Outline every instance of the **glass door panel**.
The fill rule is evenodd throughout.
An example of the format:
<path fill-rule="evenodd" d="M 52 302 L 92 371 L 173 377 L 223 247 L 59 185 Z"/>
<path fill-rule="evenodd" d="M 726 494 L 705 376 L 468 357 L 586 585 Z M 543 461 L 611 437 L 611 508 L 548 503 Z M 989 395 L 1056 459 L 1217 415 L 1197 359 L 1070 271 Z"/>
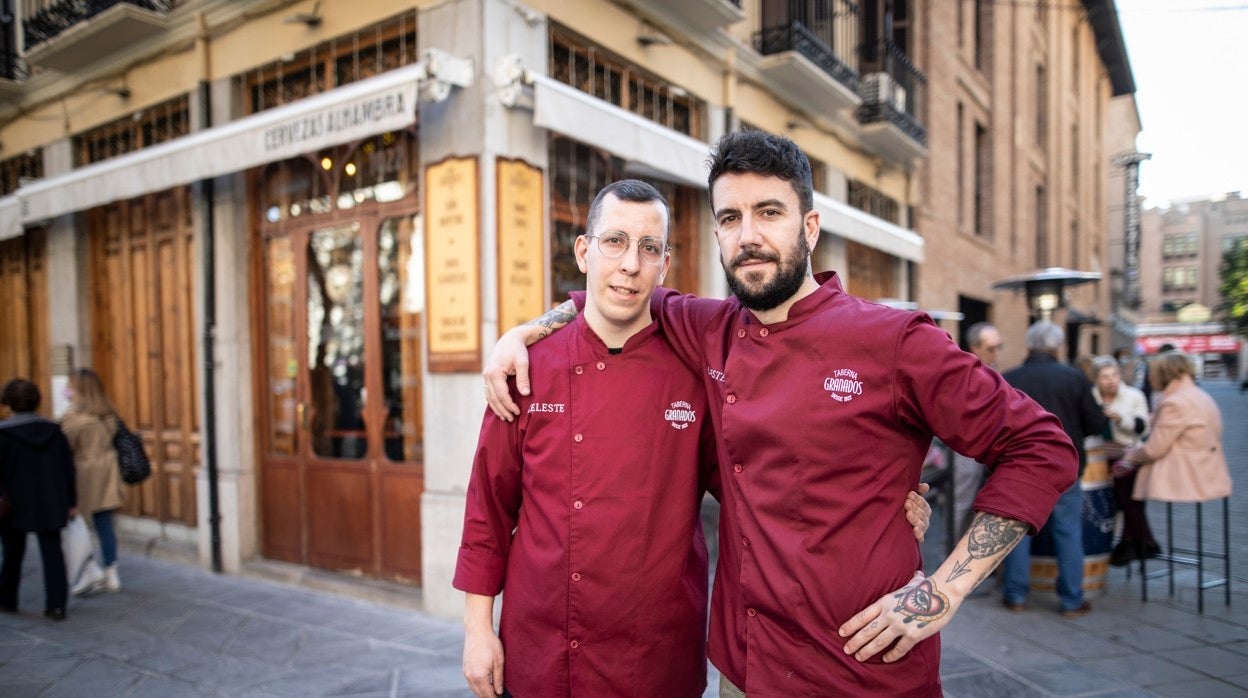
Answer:
<path fill-rule="evenodd" d="M 296 272 L 293 245 L 289 237 L 274 237 L 265 242 L 266 295 L 268 331 L 266 341 L 268 357 L 269 445 L 271 453 L 283 455 L 295 455 L 298 445 L 298 420 L 300 409 L 296 387 L 296 381 L 298 370 L 295 327 L 295 287 Z"/>
<path fill-rule="evenodd" d="M 412 256 L 413 240 L 410 218 L 400 217 L 383 220 L 378 233 L 378 267 L 382 364 L 385 413 L 384 426 L 384 451 L 389 460 L 399 462 L 421 460 L 421 360 L 420 352 L 423 302 L 423 264 Z"/>
<path fill-rule="evenodd" d="M 358 221 L 345 225 L 315 230 L 310 234 L 307 249 L 307 285 L 308 381 L 311 406 L 310 437 L 314 453 L 324 457 L 355 459 L 362 458 L 368 450 L 363 414 L 366 399 L 365 378 L 363 275 L 363 254 Z"/>

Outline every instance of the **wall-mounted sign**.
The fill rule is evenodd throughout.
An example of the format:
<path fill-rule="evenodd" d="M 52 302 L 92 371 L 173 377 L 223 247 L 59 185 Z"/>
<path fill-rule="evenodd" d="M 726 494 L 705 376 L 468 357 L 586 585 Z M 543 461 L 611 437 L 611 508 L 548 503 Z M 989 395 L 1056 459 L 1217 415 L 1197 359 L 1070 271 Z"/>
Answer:
<path fill-rule="evenodd" d="M 1168 344 L 1183 352 L 1193 354 L 1218 353 L 1238 353 L 1241 344 L 1237 338 L 1229 334 L 1200 334 L 1198 335 L 1156 335 L 1139 337 L 1137 341 L 1142 353 L 1149 354 L 1157 353 L 1162 345 Z"/>
<path fill-rule="evenodd" d="M 544 220 L 543 171 L 523 161 L 498 158 L 496 183 L 497 191 L 498 291 L 499 333 L 541 315 L 545 311 L 544 272 L 543 258 Z"/>
<path fill-rule="evenodd" d="M 480 321 L 479 186 L 477 158 L 448 158 L 427 167 L 425 173 L 425 215 L 427 327 L 429 372 L 472 372 L 480 369 Z"/>

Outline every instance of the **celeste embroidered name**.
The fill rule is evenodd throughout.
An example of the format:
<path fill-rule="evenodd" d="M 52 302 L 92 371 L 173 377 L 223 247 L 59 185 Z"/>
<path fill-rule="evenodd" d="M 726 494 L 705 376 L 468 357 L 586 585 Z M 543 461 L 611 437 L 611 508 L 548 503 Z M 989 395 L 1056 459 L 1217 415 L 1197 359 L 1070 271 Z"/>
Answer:
<path fill-rule="evenodd" d="M 823 388 L 830 393 L 830 397 L 839 402 L 850 402 L 855 396 L 863 394 L 863 385 L 857 373 L 850 369 L 837 369 L 831 377 L 825 377 Z"/>
<path fill-rule="evenodd" d="M 531 413 L 565 413 L 565 403 L 539 403 L 531 403 L 528 412 Z"/>
<path fill-rule="evenodd" d="M 725 372 L 714 369 L 708 366 L 707 369 L 707 375 L 716 381 L 721 383 L 725 382 Z"/>

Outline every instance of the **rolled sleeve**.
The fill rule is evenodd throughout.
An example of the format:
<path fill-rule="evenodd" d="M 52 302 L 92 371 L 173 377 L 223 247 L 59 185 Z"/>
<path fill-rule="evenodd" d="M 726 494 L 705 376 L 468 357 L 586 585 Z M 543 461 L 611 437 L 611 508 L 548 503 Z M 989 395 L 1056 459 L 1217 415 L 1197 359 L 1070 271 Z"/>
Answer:
<path fill-rule="evenodd" d="M 502 591 L 505 579 L 507 560 L 503 556 L 461 547 L 459 551 L 452 586 L 460 591 L 487 596 L 495 596 Z"/>

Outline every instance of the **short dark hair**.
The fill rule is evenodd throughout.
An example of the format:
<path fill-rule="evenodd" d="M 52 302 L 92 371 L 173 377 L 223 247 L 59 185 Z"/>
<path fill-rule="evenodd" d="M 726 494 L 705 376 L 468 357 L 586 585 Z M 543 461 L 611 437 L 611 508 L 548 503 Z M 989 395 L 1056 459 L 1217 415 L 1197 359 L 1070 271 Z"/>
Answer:
<path fill-rule="evenodd" d="M 712 150 L 709 162 L 708 193 L 713 207 L 713 189 L 715 181 L 724 174 L 745 174 L 749 173 L 777 177 L 790 183 L 799 201 L 800 213 L 804 215 L 813 209 L 813 184 L 812 171 L 808 158 L 800 148 L 790 139 L 763 131 L 750 129 L 723 134 Z"/>
<path fill-rule="evenodd" d="M 593 200 L 587 216 L 586 234 L 592 235 L 601 217 L 601 209 L 607 196 L 612 194 L 617 200 L 639 203 L 657 201 L 662 205 L 665 215 L 664 236 L 666 240 L 671 218 L 670 207 L 664 196 L 652 185 L 644 181 L 633 179 L 625 179 L 611 183 L 599 191 Z"/>
<path fill-rule="evenodd" d="M 37 386 L 28 380 L 20 378 L 16 378 L 7 382 L 0 391 L 0 404 L 6 405 L 16 413 L 29 413 L 37 409 L 41 401 L 41 395 Z"/>

